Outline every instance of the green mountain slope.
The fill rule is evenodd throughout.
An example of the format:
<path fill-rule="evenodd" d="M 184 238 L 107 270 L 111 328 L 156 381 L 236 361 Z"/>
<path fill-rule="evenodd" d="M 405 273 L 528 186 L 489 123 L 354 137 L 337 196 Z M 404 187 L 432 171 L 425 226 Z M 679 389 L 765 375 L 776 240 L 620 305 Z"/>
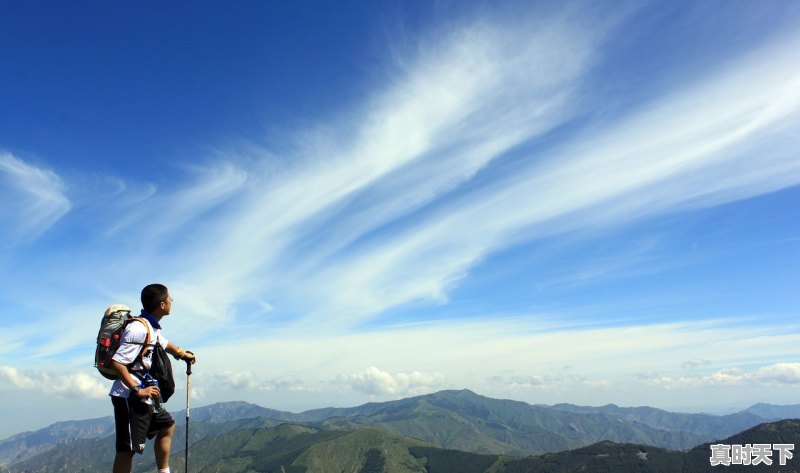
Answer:
<path fill-rule="evenodd" d="M 711 473 L 720 471 L 742 473 L 746 472 L 761 473 L 775 472 L 788 473 L 800 473 L 800 460 L 789 460 L 785 466 L 779 466 L 776 453 L 773 465 L 747 465 L 711 466 L 710 461 L 711 452 L 709 443 L 698 446 L 687 452 L 677 452 L 648 446 L 607 442 L 600 443 L 567 452 L 561 452 L 523 459 L 508 459 L 501 462 L 492 473 L 556 473 L 579 472 L 650 473 Z M 793 444 L 800 447 L 800 420 L 786 420 L 773 423 L 765 423 L 715 443 L 743 445 L 785 443 Z"/>
<path fill-rule="evenodd" d="M 788 461 L 786 466 L 779 466 L 778 453 L 772 455 L 773 465 L 740 465 L 718 466 L 713 469 L 700 470 L 709 467 L 710 445 L 719 443 L 731 445 L 778 444 L 793 444 L 800 450 L 800 419 L 787 419 L 776 422 L 762 424 L 737 434 L 718 442 L 711 442 L 695 447 L 685 455 L 685 467 L 691 471 L 717 471 L 721 470 L 739 473 L 747 472 L 760 473 L 774 472 L 789 473 L 800 473 L 800 451 L 796 450 L 793 452 L 794 458 Z"/>
<path fill-rule="evenodd" d="M 686 452 L 679 452 L 643 445 L 602 442 L 572 450 L 523 458 L 481 454 L 437 448 L 423 442 L 398 436 L 378 429 L 338 430 L 325 431 L 304 425 L 290 424 L 258 427 L 243 420 L 243 427 L 236 429 L 234 423 L 227 424 L 227 433 L 208 435 L 194 444 L 191 451 L 191 471 L 198 473 L 262 473 L 275 472 L 298 473 L 523 473 L 609 472 L 618 473 L 696 473 L 721 471 L 765 473 L 778 471 L 788 473 L 799 472 L 800 460 L 791 459 L 786 466 L 778 468 L 776 454 L 775 465 L 714 467 L 710 466 L 710 444 L 704 444 Z M 10 473 L 35 472 L 39 473 L 66 472 L 98 473 L 107 471 L 113 458 L 113 439 L 84 439 L 60 446 L 48 453 L 11 467 Z M 726 444 L 788 443 L 800 446 L 800 420 L 785 420 L 780 422 L 763 424 L 721 441 Z M 151 446 L 144 456 L 137 456 L 136 471 L 151 471 L 153 467 Z M 182 454 L 174 454 L 172 464 L 173 473 L 183 473 Z M 199 425 L 201 431 L 208 432 L 208 423 Z"/>
<path fill-rule="evenodd" d="M 367 473 L 371 471 L 388 473 L 425 472 L 424 463 L 419 460 L 409 453 L 409 449 L 418 446 L 428 446 L 423 442 L 398 436 L 376 429 L 361 429 L 348 432 L 344 435 L 316 444 L 308 449 L 293 462 L 292 466 L 301 467 L 314 472 L 337 472 L 350 471 Z"/>
<path fill-rule="evenodd" d="M 304 473 L 309 472 L 327 473 L 332 472 L 379 472 L 394 473 L 425 472 L 424 459 L 417 458 L 409 452 L 410 448 L 429 445 L 417 440 L 403 438 L 377 429 L 363 429 L 355 431 L 325 431 L 298 424 L 282 424 L 277 426 L 256 428 L 247 426 L 217 435 L 210 435 L 196 442 L 190 449 L 190 470 L 197 473 L 235 473 L 268 472 Z M 31 472 L 67 472 L 98 473 L 108 471 L 114 457 L 113 436 L 103 439 L 83 439 L 59 446 L 49 452 L 11 466 L 9 470 L 14 473 Z M 134 471 L 151 471 L 155 468 L 151 443 L 145 453 L 135 457 Z M 176 473 L 183 473 L 183 452 L 173 452 L 171 470 Z M 208 431 L 208 424 L 199 424 L 200 431 Z"/>
<path fill-rule="evenodd" d="M 319 425 L 329 429 L 335 428 L 352 429 L 361 426 L 377 427 L 400 435 L 421 439 L 442 448 L 463 450 L 472 452 L 514 455 L 526 455 L 565 450 L 579 447 L 603 440 L 648 444 L 674 449 L 689 448 L 709 438 L 686 432 L 661 430 L 640 423 L 624 421 L 611 414 L 597 413 L 579 414 L 531 405 L 521 402 L 486 398 L 467 390 L 459 391 L 446 391 L 384 404 L 381 408 L 371 407 L 371 414 L 328 419 Z"/>

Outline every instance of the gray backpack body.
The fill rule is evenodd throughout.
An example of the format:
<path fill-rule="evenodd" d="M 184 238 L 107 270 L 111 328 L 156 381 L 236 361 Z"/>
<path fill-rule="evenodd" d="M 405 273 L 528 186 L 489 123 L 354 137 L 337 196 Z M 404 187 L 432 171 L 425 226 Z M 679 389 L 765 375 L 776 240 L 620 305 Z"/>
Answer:
<path fill-rule="evenodd" d="M 112 364 L 112 358 L 119 346 L 122 331 L 129 322 L 138 321 L 144 324 L 148 331 L 146 341 L 143 346 L 149 345 L 151 336 L 149 327 L 144 319 L 137 317 L 132 317 L 130 308 L 121 304 L 115 304 L 108 307 L 103 315 L 97 337 L 97 343 L 95 352 L 94 365 L 102 376 L 108 379 L 113 380 L 117 379 L 119 374 Z M 137 358 L 141 357 L 141 353 Z"/>

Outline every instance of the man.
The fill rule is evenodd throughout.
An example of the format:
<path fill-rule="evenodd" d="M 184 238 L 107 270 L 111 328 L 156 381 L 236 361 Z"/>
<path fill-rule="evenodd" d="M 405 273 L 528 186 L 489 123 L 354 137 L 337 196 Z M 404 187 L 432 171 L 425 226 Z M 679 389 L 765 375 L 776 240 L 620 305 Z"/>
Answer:
<path fill-rule="evenodd" d="M 140 316 L 145 323 L 129 322 L 122 332 L 119 347 L 112 359 L 112 364 L 119 374 L 112 387 L 110 394 L 114 408 L 116 431 L 116 455 L 112 473 L 131 473 L 134 452 L 142 454 L 147 439 L 155 438 L 155 457 L 159 473 L 170 473 L 169 458 L 175 421 L 164 407 L 155 411 L 152 400 L 161 397 L 158 386 L 147 386 L 143 383 L 147 371 L 151 368 L 153 348 L 157 342 L 169 353 L 179 359 L 194 363 L 195 356 L 170 342 L 162 335 L 160 322 L 163 317 L 169 315 L 173 300 L 165 286 L 160 284 L 150 284 L 141 291 L 142 312 Z"/>

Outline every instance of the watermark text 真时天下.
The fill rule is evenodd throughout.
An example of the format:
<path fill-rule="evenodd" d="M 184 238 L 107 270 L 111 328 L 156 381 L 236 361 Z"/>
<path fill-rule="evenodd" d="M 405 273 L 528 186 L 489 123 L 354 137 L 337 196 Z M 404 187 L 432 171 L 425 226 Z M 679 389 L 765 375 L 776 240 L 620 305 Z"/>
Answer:
<path fill-rule="evenodd" d="M 711 451 L 710 462 L 711 466 L 750 465 L 772 465 L 774 460 L 773 455 L 777 452 L 778 465 L 785 466 L 787 461 L 793 458 L 794 444 L 747 444 L 743 445 L 731 444 L 714 444 L 709 446 Z"/>

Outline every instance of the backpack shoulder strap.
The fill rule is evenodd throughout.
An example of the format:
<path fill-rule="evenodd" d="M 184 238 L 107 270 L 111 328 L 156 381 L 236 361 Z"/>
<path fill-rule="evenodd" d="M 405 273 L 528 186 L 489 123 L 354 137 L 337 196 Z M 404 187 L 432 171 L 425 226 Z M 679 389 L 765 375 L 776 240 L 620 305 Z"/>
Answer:
<path fill-rule="evenodd" d="M 151 337 L 151 332 L 149 324 L 144 318 L 140 317 L 134 317 L 129 319 L 128 323 L 135 321 L 141 322 L 147 331 L 145 343 L 143 344 L 141 349 L 134 363 L 137 361 L 142 362 L 142 357 L 146 348 L 146 347 L 150 345 Z"/>
<path fill-rule="evenodd" d="M 146 338 L 145 345 L 149 345 L 151 337 L 151 333 L 150 326 L 144 318 L 140 317 L 134 317 L 128 320 L 129 323 L 135 321 L 142 323 L 145 328 L 147 332 Z"/>

